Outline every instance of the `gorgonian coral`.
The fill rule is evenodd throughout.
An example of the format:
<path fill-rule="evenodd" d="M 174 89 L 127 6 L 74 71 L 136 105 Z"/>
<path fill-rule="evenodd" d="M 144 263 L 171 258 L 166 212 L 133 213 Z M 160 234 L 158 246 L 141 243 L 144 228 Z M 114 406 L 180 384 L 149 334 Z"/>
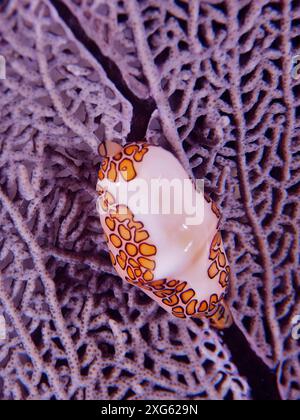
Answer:
<path fill-rule="evenodd" d="M 300 313 L 299 246 L 299 108 L 300 82 L 291 71 L 292 59 L 299 51 L 299 3 L 286 0 L 190 0 L 96 1 L 74 0 L 9 0 L 0 5 L 0 54 L 6 58 L 7 78 L 0 82 L 0 271 L 0 302 L 7 322 L 8 338 L 0 343 L 0 398 L 76 399 L 143 398 L 220 398 L 249 399 L 253 390 L 239 372 L 222 337 L 204 324 L 201 329 L 192 321 L 174 320 L 143 294 L 117 278 L 111 266 L 95 208 L 95 187 L 99 160 L 96 147 L 105 138 L 123 139 L 134 136 L 133 119 L 151 109 L 153 113 L 144 132 L 153 143 L 169 143 L 187 170 L 197 178 L 206 177 L 207 189 L 222 209 L 225 244 L 233 271 L 230 302 L 236 324 L 246 337 L 249 346 L 277 376 L 277 385 L 282 398 L 299 399 L 299 344 L 291 335 L 293 317 Z M 119 68 L 119 79 L 109 70 Z"/>

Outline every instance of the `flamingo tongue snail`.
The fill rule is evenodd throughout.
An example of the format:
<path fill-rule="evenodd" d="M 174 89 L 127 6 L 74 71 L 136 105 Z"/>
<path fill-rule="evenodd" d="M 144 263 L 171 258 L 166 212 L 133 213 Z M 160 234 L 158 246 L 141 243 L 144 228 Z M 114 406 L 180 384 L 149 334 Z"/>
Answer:
<path fill-rule="evenodd" d="M 171 153 L 162 148 L 143 142 L 132 143 L 122 146 L 112 141 L 100 144 L 99 152 L 103 159 L 98 175 L 97 190 L 98 194 L 97 207 L 104 232 L 106 236 L 112 263 L 119 275 L 127 282 L 140 288 L 166 310 L 177 318 L 200 317 L 209 318 L 213 327 L 220 329 L 229 327 L 233 320 L 224 299 L 228 289 L 230 271 L 219 228 L 221 214 L 215 203 L 204 197 L 203 193 L 197 190 L 180 163 Z M 191 225 L 186 223 L 187 214 L 183 211 L 179 214 L 164 214 L 150 211 L 137 213 L 129 203 L 128 196 L 124 199 L 120 191 L 124 187 L 149 186 L 154 179 L 171 183 L 177 180 L 191 188 L 192 194 L 188 200 L 195 200 L 202 203 L 203 215 L 202 223 Z M 143 203 L 148 201 L 148 188 L 129 188 L 137 195 L 136 199 Z M 180 204 L 178 197 L 175 193 L 171 196 L 171 205 Z"/>

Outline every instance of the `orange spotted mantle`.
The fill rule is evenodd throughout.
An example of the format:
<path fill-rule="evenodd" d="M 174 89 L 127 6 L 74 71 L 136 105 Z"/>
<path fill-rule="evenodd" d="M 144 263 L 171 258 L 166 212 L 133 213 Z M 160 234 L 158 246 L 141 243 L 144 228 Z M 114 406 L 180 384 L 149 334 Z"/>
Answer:
<path fill-rule="evenodd" d="M 128 144 L 123 149 L 119 146 L 110 154 L 103 143 L 100 147 L 99 152 L 104 158 L 98 174 L 99 181 L 98 190 L 100 204 L 105 216 L 101 220 L 105 231 L 112 263 L 117 270 L 127 282 L 140 288 L 160 302 L 161 306 L 170 310 L 175 317 L 182 318 L 200 316 L 213 317 L 220 309 L 228 287 L 230 270 L 223 246 L 220 232 L 217 229 L 209 248 L 207 276 L 212 281 L 217 281 L 222 291 L 217 293 L 211 293 L 208 299 L 199 299 L 198 293 L 191 287 L 186 279 L 165 278 L 161 279 L 155 278 L 156 258 L 158 250 L 157 245 L 152 242 L 149 232 L 141 221 L 137 220 L 135 216 L 127 206 L 116 203 L 115 198 L 111 193 L 101 187 L 101 181 L 107 179 L 114 183 L 121 178 L 128 183 L 138 177 L 139 168 L 151 147 L 146 142 Z M 220 220 L 221 214 L 216 204 L 207 199 L 215 216 Z"/>

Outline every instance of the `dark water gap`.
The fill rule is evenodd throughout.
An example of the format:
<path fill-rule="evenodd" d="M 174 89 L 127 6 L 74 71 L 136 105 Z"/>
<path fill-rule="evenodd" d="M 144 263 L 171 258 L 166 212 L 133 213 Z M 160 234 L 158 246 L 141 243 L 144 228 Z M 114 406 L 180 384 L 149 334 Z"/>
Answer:
<path fill-rule="evenodd" d="M 118 66 L 108 57 L 103 54 L 96 43 L 88 36 L 82 27 L 78 19 L 64 3 L 60 0 L 50 0 L 61 18 L 73 33 L 75 37 L 90 53 L 97 60 L 104 70 L 108 79 L 115 85 L 118 90 L 131 104 L 133 108 L 133 116 L 131 124 L 131 130 L 127 137 L 127 141 L 137 141 L 145 138 L 147 128 L 152 114 L 155 109 L 155 104 L 154 100 L 150 98 L 146 100 L 138 98 L 128 87 Z"/>
<path fill-rule="evenodd" d="M 252 390 L 252 398 L 255 400 L 265 401 L 270 400 L 282 400 L 277 385 L 276 372 L 269 369 L 269 368 L 255 353 L 251 348 L 246 338 L 239 328 L 234 324 L 232 327 L 220 333 L 232 356 L 232 361 L 238 369 L 240 374 L 246 378 Z"/>

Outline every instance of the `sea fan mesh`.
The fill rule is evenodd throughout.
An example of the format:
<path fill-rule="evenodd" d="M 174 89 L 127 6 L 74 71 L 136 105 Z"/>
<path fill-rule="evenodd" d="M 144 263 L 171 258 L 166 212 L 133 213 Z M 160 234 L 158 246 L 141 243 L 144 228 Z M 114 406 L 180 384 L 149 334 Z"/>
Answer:
<path fill-rule="evenodd" d="M 232 269 L 232 285 L 229 300 L 236 324 L 248 340 L 249 347 L 277 376 L 277 384 L 281 398 L 300 399 L 299 343 L 292 338 L 292 320 L 300 311 L 299 247 L 300 113 L 300 81 L 292 70 L 293 57 L 299 54 L 300 2 L 285 0 L 212 0 L 208 1 L 190 0 L 109 0 L 9 0 L 0 5 L 0 52 L 7 60 L 7 78 L 0 82 L 0 303 L 8 326 L 8 339 L 0 342 L 0 399 L 146 399 L 150 398 L 249 399 L 254 391 L 233 362 L 231 353 L 220 334 L 194 322 L 173 319 L 141 292 L 122 282 L 113 272 L 95 209 L 95 187 L 98 163 L 97 146 L 103 138 L 125 139 L 133 134 L 133 112 L 143 114 L 154 102 L 153 112 L 144 131 L 153 143 L 169 144 L 189 173 L 198 178 L 205 177 L 207 190 L 222 208 L 224 237 Z M 109 65 L 118 67 L 122 80 L 115 80 Z"/>

